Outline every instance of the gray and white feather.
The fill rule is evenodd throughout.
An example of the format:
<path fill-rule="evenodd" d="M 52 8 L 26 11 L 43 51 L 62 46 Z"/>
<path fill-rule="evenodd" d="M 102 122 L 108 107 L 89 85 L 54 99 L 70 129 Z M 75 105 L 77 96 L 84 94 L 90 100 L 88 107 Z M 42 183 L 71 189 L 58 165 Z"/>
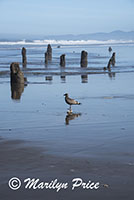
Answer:
<path fill-rule="evenodd" d="M 68 95 L 68 93 L 64 94 L 65 98 L 65 102 L 70 105 L 70 111 L 71 109 L 71 105 L 80 105 L 81 103 L 75 100 L 70 98 Z"/>

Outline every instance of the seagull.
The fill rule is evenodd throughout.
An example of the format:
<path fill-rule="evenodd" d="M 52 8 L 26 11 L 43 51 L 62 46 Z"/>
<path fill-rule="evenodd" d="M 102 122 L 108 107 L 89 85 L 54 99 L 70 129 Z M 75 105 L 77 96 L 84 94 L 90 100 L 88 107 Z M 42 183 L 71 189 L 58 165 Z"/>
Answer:
<path fill-rule="evenodd" d="M 70 112 L 72 112 L 71 105 L 80 105 L 81 103 L 73 99 L 69 98 L 68 93 L 66 93 L 64 94 L 66 103 L 70 105 L 69 113 Z"/>

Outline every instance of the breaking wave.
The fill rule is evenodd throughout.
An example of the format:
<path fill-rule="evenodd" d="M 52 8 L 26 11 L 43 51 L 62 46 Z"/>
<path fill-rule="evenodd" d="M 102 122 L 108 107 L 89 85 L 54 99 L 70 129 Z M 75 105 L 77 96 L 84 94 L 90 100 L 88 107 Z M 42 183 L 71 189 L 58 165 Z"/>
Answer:
<path fill-rule="evenodd" d="M 56 45 L 87 45 L 89 44 L 93 45 L 98 44 L 102 45 L 113 44 L 134 44 L 134 40 L 109 40 L 105 41 L 93 40 L 35 40 L 31 41 L 25 40 L 22 40 L 18 41 L 0 41 L 0 45 L 45 45 L 49 44 Z"/>

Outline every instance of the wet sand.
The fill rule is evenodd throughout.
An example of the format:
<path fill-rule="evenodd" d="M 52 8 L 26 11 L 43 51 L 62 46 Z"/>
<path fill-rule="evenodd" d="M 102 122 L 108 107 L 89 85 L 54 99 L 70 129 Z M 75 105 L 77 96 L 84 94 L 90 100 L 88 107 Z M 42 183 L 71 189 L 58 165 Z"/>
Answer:
<path fill-rule="evenodd" d="M 43 148 L 35 147 L 31 145 L 31 143 L 18 140 L 6 140 L 0 139 L 0 164 L 1 162 L 0 169 L 1 176 L 0 183 L 0 195 L 1 199 L 5 200 L 12 199 L 27 199 L 25 200 L 34 199 L 74 199 L 105 199 L 123 199 L 127 199 L 132 200 L 134 194 L 133 185 L 134 165 L 126 165 L 119 162 L 112 162 L 102 159 L 96 159 L 92 158 L 90 159 L 62 157 L 50 155 L 45 152 Z M 61 182 L 68 182 L 70 187 L 65 190 L 60 190 L 58 193 L 54 190 L 48 190 L 44 189 L 42 190 L 24 189 L 24 182 L 20 189 L 16 191 L 12 191 L 8 186 L 8 180 L 14 176 L 20 178 L 21 181 L 29 177 L 34 178 L 38 178 L 42 181 L 50 181 L 56 178 Z M 83 180 L 88 182 L 90 180 L 100 183 L 100 188 L 97 190 L 86 190 L 79 188 L 73 191 L 71 189 L 72 184 L 71 181 L 75 178 L 82 178 Z"/>
<path fill-rule="evenodd" d="M 93 199 L 129 200 L 133 199 L 134 193 L 133 186 L 134 182 L 133 178 L 134 174 L 134 133 L 133 135 L 134 126 L 133 122 L 134 116 L 134 103 L 133 82 L 134 78 L 133 57 L 133 45 L 123 46 L 114 45 L 114 49 L 117 53 L 117 65 L 108 72 L 103 70 L 107 63 L 110 56 L 106 46 L 73 46 L 69 47 L 65 46 L 59 49 L 54 46 L 52 62 L 45 68 L 43 61 L 44 46 L 27 46 L 28 50 L 28 64 L 26 69 L 22 69 L 28 81 L 28 85 L 15 87 L 10 86 L 9 66 L 11 62 L 16 61 L 21 62 L 20 46 L 4 46 L 0 48 L 2 55 L 0 58 L 0 91 L 1 97 L 0 120 L 0 197 L 2 200 L 15 199 L 25 200 L 33 199 L 53 199 L 57 200 L 62 199 Z M 28 190 L 24 189 L 24 183 L 18 191 L 12 191 L 8 186 L 8 180 L 14 176 L 20 178 L 22 182 L 26 177 L 38 178 L 42 181 L 50 181 L 56 178 L 60 181 L 68 182 L 70 187 L 66 190 L 62 190 L 58 192 L 51 190 Z M 79 188 L 74 191 L 71 190 L 72 179 L 81 177 L 85 182 L 90 180 L 101 183 L 99 190 L 84 190 Z M 73 106 L 73 115 L 69 117 L 67 113 L 68 105 L 65 104 L 63 94 L 67 91 L 70 96 L 75 98 L 83 104 L 77 107 Z M 84 47 L 89 53 L 89 63 L 87 69 L 81 69 L 79 65 L 80 52 Z M 59 68 L 59 54 L 67 52 L 67 65 L 65 69 Z"/>

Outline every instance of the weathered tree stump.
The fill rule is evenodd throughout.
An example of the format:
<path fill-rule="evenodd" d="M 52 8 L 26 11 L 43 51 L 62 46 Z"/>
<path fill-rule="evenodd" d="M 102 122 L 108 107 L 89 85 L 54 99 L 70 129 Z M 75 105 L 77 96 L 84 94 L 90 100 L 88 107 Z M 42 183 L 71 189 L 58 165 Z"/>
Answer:
<path fill-rule="evenodd" d="M 111 65 L 114 66 L 115 66 L 115 61 L 116 63 L 115 58 L 115 52 L 113 52 L 112 56 L 109 60 L 107 67 L 108 70 L 111 70 Z"/>
<path fill-rule="evenodd" d="M 65 60 L 65 54 L 62 54 L 60 57 L 60 65 L 61 67 L 65 67 L 65 63 L 66 65 Z"/>
<path fill-rule="evenodd" d="M 23 46 L 22 51 L 22 63 L 23 67 L 26 67 L 27 61 L 26 54 L 26 50 Z"/>
<path fill-rule="evenodd" d="M 88 61 L 87 62 L 88 53 L 86 51 L 82 51 L 81 54 L 81 63 L 80 61 L 81 67 L 87 67 Z"/>
<path fill-rule="evenodd" d="M 19 63 L 14 63 L 16 62 L 12 63 L 11 62 L 10 69 L 10 82 L 16 84 L 24 84 L 25 80 L 24 79 L 24 75 L 22 71 L 20 70 Z"/>
<path fill-rule="evenodd" d="M 112 66 L 115 66 L 116 61 L 115 60 L 115 55 L 116 55 L 114 51 L 111 58 L 111 62 Z"/>
<path fill-rule="evenodd" d="M 112 62 L 110 57 L 107 67 L 107 68 L 110 72 L 111 70 L 111 66 Z"/>
<path fill-rule="evenodd" d="M 52 60 L 52 48 L 50 44 L 48 44 L 47 49 L 48 56 L 48 60 Z"/>

